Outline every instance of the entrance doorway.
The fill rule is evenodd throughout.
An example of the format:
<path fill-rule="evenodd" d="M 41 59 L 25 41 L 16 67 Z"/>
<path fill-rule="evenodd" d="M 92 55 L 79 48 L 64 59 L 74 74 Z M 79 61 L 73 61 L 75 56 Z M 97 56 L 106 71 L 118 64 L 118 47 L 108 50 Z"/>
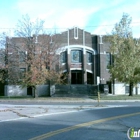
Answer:
<path fill-rule="evenodd" d="M 107 84 L 109 88 L 109 93 L 113 93 L 113 92 L 112 89 L 113 91 L 112 86 L 112 82 L 111 81 L 107 81 Z"/>
<path fill-rule="evenodd" d="M 0 83 L 0 96 L 4 96 L 4 86 L 5 84 L 1 82 Z"/>
<path fill-rule="evenodd" d="M 92 80 L 93 82 L 93 80 L 92 76 L 93 78 L 93 74 L 88 72 L 87 73 L 87 84 L 93 84 Z"/>
<path fill-rule="evenodd" d="M 71 84 L 82 84 L 82 71 L 80 70 L 75 70 L 71 71 Z"/>
<path fill-rule="evenodd" d="M 27 87 L 27 95 L 33 96 L 32 95 L 32 87 Z"/>

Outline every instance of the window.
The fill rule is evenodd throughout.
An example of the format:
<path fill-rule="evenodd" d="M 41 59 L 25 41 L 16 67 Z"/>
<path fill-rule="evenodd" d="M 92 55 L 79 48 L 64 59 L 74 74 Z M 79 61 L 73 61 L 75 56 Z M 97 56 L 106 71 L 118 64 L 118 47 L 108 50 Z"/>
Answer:
<path fill-rule="evenodd" d="M 26 58 L 26 53 L 24 51 L 20 51 L 19 54 L 19 61 L 21 62 L 25 62 Z"/>
<path fill-rule="evenodd" d="M 86 53 L 87 63 L 92 63 L 92 53 L 88 52 Z"/>
<path fill-rule="evenodd" d="M 66 51 L 64 52 L 62 52 L 60 56 L 60 59 L 61 63 L 66 63 Z"/>
<path fill-rule="evenodd" d="M 100 34 L 100 43 L 98 44 L 103 44 L 102 40 L 102 36 Z"/>
<path fill-rule="evenodd" d="M 111 64 L 111 54 L 108 52 L 106 52 L 106 66 L 107 70 L 108 68 Z"/>
<path fill-rule="evenodd" d="M 76 26 L 74 29 L 74 38 L 77 39 L 78 39 L 78 28 Z"/>
<path fill-rule="evenodd" d="M 23 79 L 25 76 L 26 68 L 20 68 L 20 79 Z"/>
<path fill-rule="evenodd" d="M 82 51 L 78 50 L 75 50 L 71 51 L 71 62 L 74 63 L 81 63 L 82 59 Z"/>

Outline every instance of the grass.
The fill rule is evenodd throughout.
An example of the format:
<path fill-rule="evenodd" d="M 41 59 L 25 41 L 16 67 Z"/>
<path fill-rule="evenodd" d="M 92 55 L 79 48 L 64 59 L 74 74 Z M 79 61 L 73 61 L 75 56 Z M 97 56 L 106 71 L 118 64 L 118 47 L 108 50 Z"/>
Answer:
<path fill-rule="evenodd" d="M 101 95 L 100 98 L 100 100 L 140 100 L 140 95 L 135 95 L 131 96 L 125 95 Z M 96 100 L 97 100 L 97 96 L 92 96 L 89 98 Z"/>
<path fill-rule="evenodd" d="M 32 99 L 33 97 L 20 96 L 0 96 L 0 99 Z"/>
<path fill-rule="evenodd" d="M 32 96 L 26 97 L 28 96 L 11 96 L 13 97 L 0 96 L 0 99 L 9 100 L 18 100 L 22 99 L 27 100 L 25 99 L 29 100 L 27 99 L 32 100 L 42 100 L 46 101 L 44 100 L 49 101 L 76 101 L 86 99 L 90 98 L 89 99 L 97 100 L 97 96 L 83 97 L 43 97 L 33 98 Z M 140 100 L 140 95 L 135 95 L 131 96 L 125 95 L 103 95 L 103 93 L 100 97 L 100 100 Z"/>

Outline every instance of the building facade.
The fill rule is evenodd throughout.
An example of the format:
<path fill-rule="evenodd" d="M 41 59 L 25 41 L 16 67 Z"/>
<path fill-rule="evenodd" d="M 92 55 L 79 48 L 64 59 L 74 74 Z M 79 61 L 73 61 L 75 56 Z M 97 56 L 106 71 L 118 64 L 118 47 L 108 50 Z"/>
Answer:
<path fill-rule="evenodd" d="M 103 85 L 107 85 L 109 90 L 109 94 L 115 92 L 115 94 L 124 94 L 126 93 L 124 84 L 120 83 L 118 83 L 115 81 L 112 83 L 110 80 L 110 76 L 108 66 L 112 63 L 111 60 L 110 45 L 105 36 L 94 35 L 84 30 L 77 27 L 72 28 L 68 30 L 54 35 L 42 35 L 34 36 L 29 40 L 31 41 L 29 45 L 33 45 L 34 51 L 36 55 L 49 47 L 45 48 L 48 44 L 50 45 L 49 50 L 53 47 L 52 46 L 56 49 L 52 49 L 50 54 L 55 54 L 56 58 L 57 58 L 57 62 L 53 63 L 51 67 L 51 69 L 55 69 L 55 70 L 67 75 L 67 79 L 65 80 L 65 84 L 70 85 L 96 85 L 98 84 Z M 24 59 L 26 59 L 29 50 L 24 46 L 28 46 L 25 42 L 25 38 L 17 37 L 13 37 L 11 38 L 7 38 L 6 51 L 7 49 L 7 63 L 11 65 L 11 69 L 8 71 L 12 72 L 12 75 L 14 79 L 20 79 L 20 77 L 26 70 L 27 72 L 27 66 L 24 62 Z M 30 89 L 27 89 L 26 92 L 27 96 L 31 94 L 27 91 Z M 12 71 L 14 71 L 14 76 Z M 24 91 L 25 93 L 25 88 Z M 114 89 L 115 91 L 112 90 Z"/>
<path fill-rule="evenodd" d="M 60 66 L 63 72 L 67 72 L 68 74 L 68 83 L 71 84 L 97 84 L 97 77 L 100 77 L 100 81 L 98 81 L 102 84 L 106 84 L 109 83 L 110 77 L 107 67 L 108 64 L 111 63 L 111 56 L 109 50 L 109 43 L 105 42 L 104 36 L 93 35 L 90 33 L 76 27 L 74 28 L 69 30 L 62 33 L 60 36 L 65 36 L 65 43 L 60 46 L 58 50 L 60 57 Z"/>
<path fill-rule="evenodd" d="M 109 75 L 108 71 L 107 66 L 110 62 L 109 44 L 109 43 L 105 42 L 104 40 L 104 36 L 93 35 L 90 33 L 82 29 L 77 28 L 79 27 L 75 27 L 73 28 L 68 30 L 54 35 L 48 36 L 50 35 L 40 35 L 31 37 L 29 41 L 21 37 L 17 37 L 7 38 L 6 48 L 7 52 L 7 61 L 8 65 L 10 65 L 9 69 L 9 73 L 11 73 L 9 77 L 16 83 L 15 79 L 19 80 L 23 72 L 27 71 L 27 66 L 24 60 L 27 58 L 29 45 L 30 47 L 31 45 L 33 49 L 34 47 L 34 51 L 37 55 L 37 53 L 42 51 L 42 46 L 46 46 L 50 44 L 55 46 L 55 49 L 50 51 L 55 53 L 57 58 L 60 60 L 53 64 L 52 68 L 58 71 L 61 71 L 64 75 L 67 74 L 67 78 L 65 82 L 66 84 L 73 85 L 80 85 L 78 84 L 87 85 L 97 85 L 97 76 L 99 79 L 98 83 L 103 84 L 111 84 L 109 80 L 110 75 Z M 11 84 L 10 79 L 8 84 Z M 28 45 L 27 46 L 27 41 L 28 41 Z M 48 49 L 48 47 L 45 48 Z"/>

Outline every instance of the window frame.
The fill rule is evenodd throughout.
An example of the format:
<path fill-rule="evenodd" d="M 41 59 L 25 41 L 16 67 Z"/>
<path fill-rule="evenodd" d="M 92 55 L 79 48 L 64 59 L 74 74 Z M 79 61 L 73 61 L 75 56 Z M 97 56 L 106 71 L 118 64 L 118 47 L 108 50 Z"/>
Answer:
<path fill-rule="evenodd" d="M 23 79 L 25 77 L 26 69 L 27 68 L 20 68 L 19 71 L 19 75 L 20 79 Z M 23 71 L 22 72 L 22 70 L 23 70 Z"/>
<path fill-rule="evenodd" d="M 92 52 L 88 52 L 87 50 L 86 55 L 86 62 L 90 64 L 92 64 L 93 63 L 92 58 L 93 60 Z M 89 56 L 90 56 L 91 57 L 89 57 Z M 90 58 L 90 61 L 89 59 Z"/>
<path fill-rule="evenodd" d="M 110 52 L 106 52 L 106 67 L 107 71 L 109 68 L 107 67 L 111 66 L 111 53 Z"/>
<path fill-rule="evenodd" d="M 82 50 L 71 50 L 71 63 L 82 63 Z M 76 54 L 76 53 L 78 53 Z M 78 59 L 76 60 L 76 59 Z M 74 53 L 75 53 L 75 54 Z M 77 55 L 77 56 L 76 55 Z"/>
<path fill-rule="evenodd" d="M 66 63 L 67 59 L 66 51 L 65 51 L 61 53 L 60 56 L 60 62 L 62 63 Z"/>
<path fill-rule="evenodd" d="M 19 62 L 21 63 L 25 62 L 26 58 L 26 56 L 27 56 L 25 51 L 19 51 Z"/>

